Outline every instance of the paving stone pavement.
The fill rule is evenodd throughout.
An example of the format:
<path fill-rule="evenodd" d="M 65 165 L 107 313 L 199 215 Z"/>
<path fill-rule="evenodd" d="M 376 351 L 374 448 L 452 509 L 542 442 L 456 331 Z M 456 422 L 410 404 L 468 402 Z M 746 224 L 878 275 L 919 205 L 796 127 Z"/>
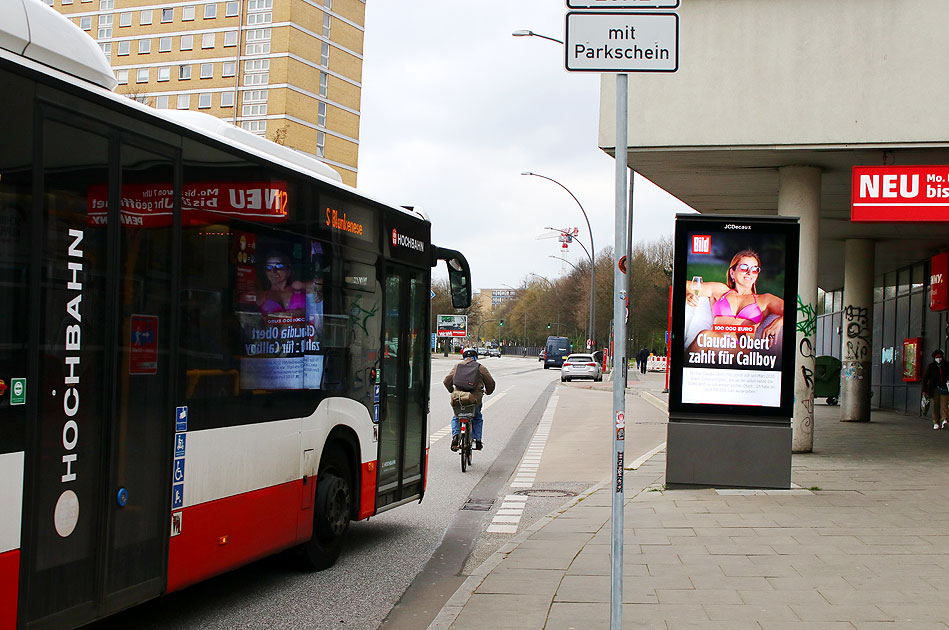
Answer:
<path fill-rule="evenodd" d="M 792 456 L 792 490 L 764 491 L 713 489 L 664 490 L 664 451 L 625 476 L 623 628 L 831 629 L 949 629 L 949 431 L 933 431 L 929 419 L 874 410 L 871 423 L 839 423 L 839 408 L 816 404 L 814 452 Z M 535 523 L 480 566 L 439 613 L 429 630 L 513 629 L 590 630 L 609 628 L 610 592 L 611 493 L 607 480 Z M 662 381 L 648 374 L 630 387 L 645 397 L 661 398 Z M 591 415 L 604 412 L 591 406 Z"/>

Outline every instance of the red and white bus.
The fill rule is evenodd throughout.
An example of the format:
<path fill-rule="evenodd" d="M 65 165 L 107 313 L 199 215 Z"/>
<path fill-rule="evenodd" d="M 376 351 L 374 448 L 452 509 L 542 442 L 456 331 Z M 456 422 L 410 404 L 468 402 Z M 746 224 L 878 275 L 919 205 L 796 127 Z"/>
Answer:
<path fill-rule="evenodd" d="M 446 259 L 456 307 L 470 304 L 470 271 L 461 253 L 431 246 L 429 221 L 417 211 L 380 203 L 342 184 L 335 172 L 319 162 L 207 116 L 156 111 L 112 92 L 112 71 L 92 39 L 37 0 L 7 0 L 0 5 L 0 80 L 5 128 L 0 148 L 0 628 L 73 628 L 281 550 L 297 546 L 314 569 L 334 563 L 350 522 L 422 497 L 425 489 L 429 382 L 431 266 Z"/>

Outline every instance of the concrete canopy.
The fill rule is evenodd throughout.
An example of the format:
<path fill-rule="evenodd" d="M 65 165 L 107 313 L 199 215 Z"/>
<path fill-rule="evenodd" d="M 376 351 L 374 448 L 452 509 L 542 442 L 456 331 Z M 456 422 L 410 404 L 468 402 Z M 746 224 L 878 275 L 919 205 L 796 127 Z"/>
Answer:
<path fill-rule="evenodd" d="M 856 165 L 949 164 L 949 117 L 943 115 L 949 96 L 946 83 L 935 76 L 933 60 L 949 59 L 949 41 L 941 35 L 949 24 L 949 4 L 939 0 L 689 0 L 680 7 L 680 70 L 674 74 L 631 74 L 629 84 L 628 162 L 632 168 L 701 213 L 777 215 L 778 167 L 796 165 L 816 166 L 822 171 L 818 286 L 827 291 L 843 287 L 843 240 L 851 238 L 873 239 L 876 244 L 875 274 L 891 271 L 934 254 L 949 244 L 949 215 L 946 223 L 851 223 L 850 218 L 851 168 Z M 602 79 L 599 146 L 611 155 L 615 153 L 615 78 L 605 75 Z"/>

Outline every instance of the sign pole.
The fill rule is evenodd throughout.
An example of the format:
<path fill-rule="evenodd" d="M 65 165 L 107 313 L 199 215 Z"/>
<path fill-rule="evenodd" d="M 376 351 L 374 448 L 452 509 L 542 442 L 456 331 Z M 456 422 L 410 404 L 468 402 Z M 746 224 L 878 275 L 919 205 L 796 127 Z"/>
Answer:
<path fill-rule="evenodd" d="M 614 324 L 613 401 L 615 424 L 613 431 L 614 452 L 613 467 L 615 474 L 612 499 L 611 602 L 610 630 L 622 630 L 623 566 L 624 493 L 625 417 L 625 379 L 616 377 L 625 373 L 623 367 L 629 363 L 626 354 L 626 320 L 625 315 L 627 291 L 626 286 L 627 274 L 623 274 L 617 264 L 613 269 L 614 280 L 613 320 Z M 614 252 L 619 253 L 626 249 L 627 152 L 628 100 L 628 74 L 622 73 L 616 75 L 615 205 Z"/>

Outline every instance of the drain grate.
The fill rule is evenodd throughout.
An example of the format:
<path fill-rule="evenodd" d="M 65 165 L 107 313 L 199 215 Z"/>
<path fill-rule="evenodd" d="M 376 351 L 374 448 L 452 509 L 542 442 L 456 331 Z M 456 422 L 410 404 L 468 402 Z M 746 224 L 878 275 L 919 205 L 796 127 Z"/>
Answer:
<path fill-rule="evenodd" d="M 513 493 L 532 497 L 563 498 L 577 496 L 577 493 L 572 491 L 556 489 L 531 489 L 527 490 L 520 490 Z"/>
<path fill-rule="evenodd" d="M 495 499 L 475 499 L 469 498 L 461 508 L 462 510 L 481 511 L 490 511 L 495 503 Z"/>

